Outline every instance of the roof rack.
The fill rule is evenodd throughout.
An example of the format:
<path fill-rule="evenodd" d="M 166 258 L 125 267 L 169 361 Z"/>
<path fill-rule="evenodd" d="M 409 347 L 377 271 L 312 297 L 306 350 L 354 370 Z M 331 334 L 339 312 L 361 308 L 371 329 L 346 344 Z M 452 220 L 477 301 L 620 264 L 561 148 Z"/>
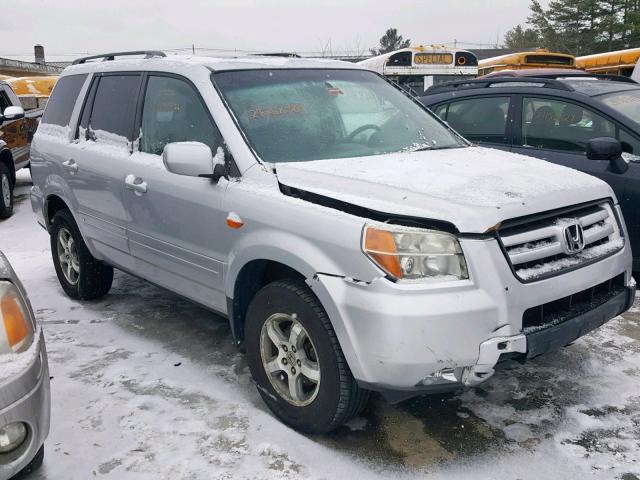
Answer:
<path fill-rule="evenodd" d="M 164 52 L 155 50 L 144 50 L 142 51 L 136 51 L 116 52 L 97 55 L 83 57 L 76 59 L 72 62 L 72 65 L 80 64 L 84 64 L 89 60 L 102 59 L 102 61 L 114 61 L 116 56 L 126 56 L 141 55 L 145 55 L 145 59 L 156 57 L 166 57 L 166 54 Z"/>
<path fill-rule="evenodd" d="M 532 79 L 536 79 L 540 78 L 547 79 L 559 79 L 572 78 L 590 80 L 603 80 L 616 81 L 626 83 L 638 83 L 631 78 L 622 75 L 610 74 L 589 73 L 584 71 L 576 72 L 569 71 L 565 73 L 541 73 L 529 76 L 513 77 L 501 77 L 497 75 L 490 78 L 509 78 Z"/>
<path fill-rule="evenodd" d="M 609 74 L 587 73 L 588 74 L 568 73 L 566 74 L 544 75 L 544 74 L 539 77 L 528 77 L 531 78 L 568 78 L 591 79 L 604 80 L 621 82 L 626 83 L 638 83 L 630 77 L 622 76 L 624 75 Z"/>
<path fill-rule="evenodd" d="M 274 57 L 295 58 L 302 58 L 299 54 L 291 52 L 269 52 L 265 53 L 258 53 L 252 54 L 258 56 Z"/>
<path fill-rule="evenodd" d="M 441 93 L 459 89 L 467 89 L 488 88 L 495 84 L 514 83 L 522 83 L 526 86 L 531 86 L 531 84 L 539 84 L 544 88 L 548 88 L 569 91 L 574 91 L 572 87 L 560 81 L 551 78 L 529 77 L 493 77 L 488 79 L 482 79 L 460 80 L 432 86 L 425 91 L 425 94 Z"/>

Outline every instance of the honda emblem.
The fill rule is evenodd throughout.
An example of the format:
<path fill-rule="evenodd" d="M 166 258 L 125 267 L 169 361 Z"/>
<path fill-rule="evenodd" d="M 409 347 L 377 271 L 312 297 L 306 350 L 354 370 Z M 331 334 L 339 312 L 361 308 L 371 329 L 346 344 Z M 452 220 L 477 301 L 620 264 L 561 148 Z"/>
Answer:
<path fill-rule="evenodd" d="M 565 253 L 572 255 L 581 252 L 585 246 L 584 234 L 582 226 L 578 220 L 574 220 L 564 225 L 563 230 L 564 245 Z"/>

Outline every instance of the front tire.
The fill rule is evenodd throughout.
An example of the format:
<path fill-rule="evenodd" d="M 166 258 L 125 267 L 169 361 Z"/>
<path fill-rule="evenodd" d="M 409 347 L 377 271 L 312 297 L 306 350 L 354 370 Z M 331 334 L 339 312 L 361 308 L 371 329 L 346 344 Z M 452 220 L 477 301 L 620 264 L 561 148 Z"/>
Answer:
<path fill-rule="evenodd" d="M 294 280 L 280 280 L 263 287 L 255 296 L 248 309 L 246 321 L 246 344 L 248 365 L 261 397 L 276 416 L 288 425 L 299 431 L 311 433 L 323 433 L 333 430 L 359 413 L 365 405 L 368 398 L 368 392 L 359 388 L 348 366 L 328 316 L 315 296 L 303 282 Z"/>
<path fill-rule="evenodd" d="M 57 212 L 53 217 L 50 240 L 52 257 L 58 279 L 63 289 L 68 296 L 75 299 L 91 300 L 101 298 L 109 292 L 113 279 L 113 268 L 97 260 L 91 255 L 69 210 L 64 209 Z"/>
<path fill-rule="evenodd" d="M 0 162 L 0 219 L 5 219 L 10 217 L 13 213 L 14 200 L 13 195 L 14 186 L 11 177 L 10 173 L 6 165 Z"/>

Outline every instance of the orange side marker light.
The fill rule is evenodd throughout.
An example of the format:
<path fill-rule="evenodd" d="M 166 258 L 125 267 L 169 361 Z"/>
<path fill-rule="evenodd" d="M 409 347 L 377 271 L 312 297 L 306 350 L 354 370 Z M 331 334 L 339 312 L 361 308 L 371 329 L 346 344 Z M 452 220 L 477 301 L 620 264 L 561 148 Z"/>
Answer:
<path fill-rule="evenodd" d="M 227 226 L 233 229 L 237 229 L 241 228 L 244 224 L 244 223 L 240 216 L 236 213 L 232 211 L 228 215 L 226 220 Z"/>

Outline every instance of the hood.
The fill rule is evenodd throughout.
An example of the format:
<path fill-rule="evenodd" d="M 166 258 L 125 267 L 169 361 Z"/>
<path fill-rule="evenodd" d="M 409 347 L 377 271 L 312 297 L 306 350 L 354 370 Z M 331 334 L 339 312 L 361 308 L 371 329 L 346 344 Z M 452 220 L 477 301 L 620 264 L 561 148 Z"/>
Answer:
<path fill-rule="evenodd" d="M 276 165 L 278 179 L 281 184 L 387 214 L 410 216 L 453 223 L 460 232 L 482 233 L 504 220 L 613 196 L 610 186 L 599 179 L 572 169 L 529 157 L 497 150 L 477 147 L 387 154 L 378 156 L 282 163 Z"/>

